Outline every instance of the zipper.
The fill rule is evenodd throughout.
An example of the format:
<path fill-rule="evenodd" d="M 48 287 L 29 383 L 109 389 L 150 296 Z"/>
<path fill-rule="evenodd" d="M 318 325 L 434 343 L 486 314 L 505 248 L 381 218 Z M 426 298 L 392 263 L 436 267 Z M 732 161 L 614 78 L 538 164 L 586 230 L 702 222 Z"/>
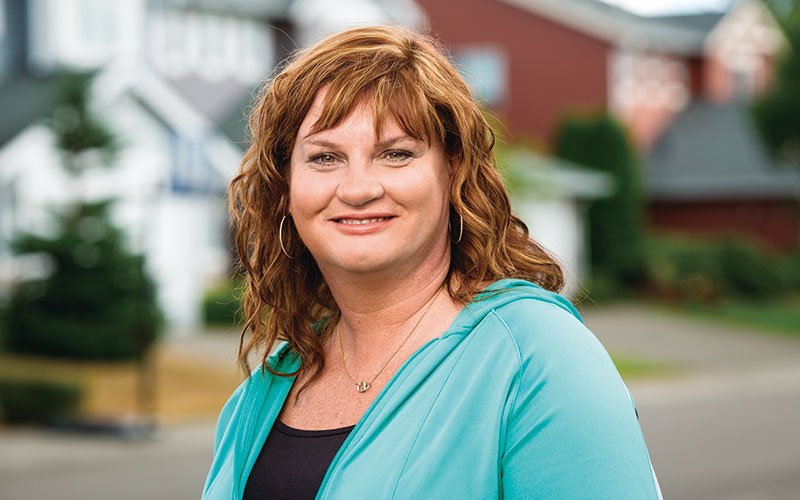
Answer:
<path fill-rule="evenodd" d="M 444 338 L 450 333 L 449 329 L 439 337 L 430 340 L 423 345 L 402 364 L 379 393 L 358 421 L 335 455 L 324 476 L 321 484 L 315 497 L 315 500 L 321 500 L 330 478 L 346 450 L 347 447 L 354 438 L 366 420 L 381 401 L 385 395 L 396 382 L 400 374 L 406 369 L 408 365 L 425 351 L 433 344 Z"/>

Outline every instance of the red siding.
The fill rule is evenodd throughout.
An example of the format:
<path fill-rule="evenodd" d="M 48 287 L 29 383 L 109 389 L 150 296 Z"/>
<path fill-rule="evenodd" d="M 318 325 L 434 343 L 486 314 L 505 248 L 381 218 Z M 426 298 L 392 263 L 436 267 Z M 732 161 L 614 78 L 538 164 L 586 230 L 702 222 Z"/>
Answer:
<path fill-rule="evenodd" d="M 778 248 L 787 249 L 800 249 L 800 205 L 792 201 L 760 200 L 755 201 L 673 202 L 652 202 L 650 209 L 650 225 L 655 228 L 705 236 L 716 234 L 741 234 L 753 236 Z"/>
<path fill-rule="evenodd" d="M 454 52 L 460 46 L 483 43 L 501 47 L 505 52 L 508 75 L 507 100 L 494 110 L 503 120 L 510 134 L 516 138 L 529 137 L 549 143 L 562 116 L 571 110 L 592 111 L 606 109 L 608 96 L 607 85 L 607 61 L 609 50 L 608 44 L 548 19 L 498 1 L 490 0 L 418 0 L 418 4 L 424 9 L 430 22 L 430 32 Z"/>

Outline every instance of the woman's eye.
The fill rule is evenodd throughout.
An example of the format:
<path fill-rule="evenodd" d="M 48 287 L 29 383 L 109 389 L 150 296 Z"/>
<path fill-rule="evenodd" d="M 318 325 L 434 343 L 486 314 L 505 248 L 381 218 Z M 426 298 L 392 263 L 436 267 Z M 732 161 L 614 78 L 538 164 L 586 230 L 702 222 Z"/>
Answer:
<path fill-rule="evenodd" d="M 408 160 L 412 158 L 413 154 L 407 151 L 399 150 L 393 150 L 385 153 L 384 156 L 387 159 L 393 162 L 403 162 Z"/>
<path fill-rule="evenodd" d="M 332 154 L 328 153 L 322 153 L 311 157 L 310 161 L 315 164 L 323 166 L 327 166 L 335 164 L 337 160 L 336 156 Z"/>

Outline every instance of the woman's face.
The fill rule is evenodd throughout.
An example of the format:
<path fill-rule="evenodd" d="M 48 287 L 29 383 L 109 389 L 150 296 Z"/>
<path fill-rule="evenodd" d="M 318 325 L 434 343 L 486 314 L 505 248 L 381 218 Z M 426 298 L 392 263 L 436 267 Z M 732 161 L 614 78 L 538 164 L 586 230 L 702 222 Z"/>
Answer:
<path fill-rule="evenodd" d="M 449 210 L 449 164 L 440 145 L 426 143 L 408 136 L 392 118 L 384 123 L 380 137 L 376 137 L 371 102 L 360 103 L 337 127 L 312 134 L 310 130 L 320 115 L 324 94 L 320 91 L 301 125 L 291 155 L 290 182 L 290 211 L 299 234 L 323 272 L 342 271 L 353 273 L 368 273 L 392 270 L 404 273 L 436 266 L 449 258 L 448 220 Z"/>

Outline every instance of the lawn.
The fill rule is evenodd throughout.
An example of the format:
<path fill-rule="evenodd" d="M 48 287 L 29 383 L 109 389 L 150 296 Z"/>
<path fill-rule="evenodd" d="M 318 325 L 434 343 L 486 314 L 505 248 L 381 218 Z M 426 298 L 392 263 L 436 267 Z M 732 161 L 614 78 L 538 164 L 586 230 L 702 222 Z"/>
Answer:
<path fill-rule="evenodd" d="M 659 377 L 674 375 L 680 371 L 678 366 L 666 363 L 653 361 L 638 357 L 616 353 L 611 353 L 612 358 L 616 367 L 623 379 L 627 381 L 633 379 Z"/>
<path fill-rule="evenodd" d="M 242 379 L 233 363 L 228 368 L 194 359 L 166 350 L 160 350 L 155 357 L 155 412 L 160 422 L 167 423 L 215 418 L 224 402 Z M 137 378 L 137 366 L 132 363 L 124 363 L 72 361 L 14 355 L 0 352 L 0 374 L 21 376 L 52 377 L 80 382 L 85 387 L 85 395 L 81 411 L 82 416 L 94 418 L 120 418 L 131 414 L 136 410 Z"/>
<path fill-rule="evenodd" d="M 731 325 L 746 327 L 767 333 L 774 333 L 792 336 L 800 339 L 800 295 L 795 294 L 779 300 L 758 302 L 754 301 L 730 300 L 718 305 L 688 304 L 679 308 L 675 307 L 668 308 L 672 311 L 689 314 L 698 318 Z"/>

